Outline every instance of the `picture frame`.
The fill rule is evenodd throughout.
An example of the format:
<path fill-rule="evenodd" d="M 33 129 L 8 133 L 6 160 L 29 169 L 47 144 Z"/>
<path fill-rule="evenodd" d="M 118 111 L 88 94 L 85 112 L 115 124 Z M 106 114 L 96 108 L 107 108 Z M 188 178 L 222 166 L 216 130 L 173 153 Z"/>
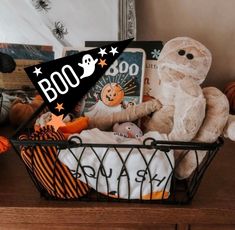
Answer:
<path fill-rule="evenodd" d="M 119 40 L 122 40 L 130 38 L 136 38 L 136 17 L 135 4 L 135 0 L 119 0 Z"/>

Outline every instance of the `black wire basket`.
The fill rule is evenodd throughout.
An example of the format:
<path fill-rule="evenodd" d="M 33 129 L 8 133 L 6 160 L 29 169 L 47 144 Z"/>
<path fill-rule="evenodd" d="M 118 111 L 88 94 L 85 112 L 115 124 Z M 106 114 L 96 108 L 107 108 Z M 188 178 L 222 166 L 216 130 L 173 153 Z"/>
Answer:
<path fill-rule="evenodd" d="M 215 143 L 176 142 L 164 141 L 159 141 L 152 138 L 148 138 L 144 140 L 143 144 L 134 145 L 85 143 L 78 137 L 73 137 L 68 140 L 64 139 L 62 134 L 54 131 L 53 127 L 44 127 L 39 132 L 34 132 L 30 129 L 26 127 L 34 117 L 39 115 L 45 105 L 42 105 L 35 113 L 33 117 L 19 128 L 11 139 L 12 144 L 17 153 L 23 161 L 29 174 L 42 197 L 47 199 L 66 200 L 97 201 L 128 202 L 141 202 L 171 204 L 185 204 L 190 202 L 193 198 L 201 182 L 203 175 L 223 143 L 223 139 L 219 138 Z M 184 179 L 178 179 L 177 170 L 181 163 L 189 153 L 193 154 L 196 160 L 195 168 L 189 176 Z M 73 167 L 66 166 L 61 158 L 65 151 L 71 155 L 70 160 L 74 162 Z M 109 165 L 119 161 L 119 176 L 113 177 L 115 173 L 115 167 L 110 169 Z M 164 173 L 164 183 L 162 178 L 157 178 L 159 167 L 163 167 Z M 177 150 L 182 153 L 180 157 L 173 161 L 172 158 Z M 135 175 L 130 167 L 135 167 Z M 132 160 L 137 159 L 139 164 Z M 204 155 L 202 161 L 200 154 Z M 160 159 L 164 159 L 161 165 Z M 88 164 L 93 161 L 93 165 Z M 137 168 L 141 166 L 141 170 Z"/>

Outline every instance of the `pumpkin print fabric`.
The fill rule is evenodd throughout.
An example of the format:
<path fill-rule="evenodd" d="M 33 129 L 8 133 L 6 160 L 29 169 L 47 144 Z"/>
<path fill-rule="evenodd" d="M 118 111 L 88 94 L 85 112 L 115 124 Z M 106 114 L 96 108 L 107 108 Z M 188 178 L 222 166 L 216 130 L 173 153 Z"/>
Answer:
<path fill-rule="evenodd" d="M 42 191 L 46 192 L 50 196 L 60 199 L 73 199 L 81 197 L 85 195 L 89 191 L 89 187 L 84 183 L 80 181 L 73 177 L 68 168 L 59 161 L 58 156 L 58 150 L 56 146 L 47 144 L 46 146 L 38 145 L 30 146 L 26 147 L 26 146 L 21 147 L 21 156 L 26 165 L 30 172 L 36 180 L 38 184 Z M 59 131 L 55 132 L 52 126 L 47 126 L 32 134 L 29 138 L 25 135 L 20 136 L 20 141 L 28 140 L 41 141 L 45 141 L 65 140 L 63 134 Z"/>

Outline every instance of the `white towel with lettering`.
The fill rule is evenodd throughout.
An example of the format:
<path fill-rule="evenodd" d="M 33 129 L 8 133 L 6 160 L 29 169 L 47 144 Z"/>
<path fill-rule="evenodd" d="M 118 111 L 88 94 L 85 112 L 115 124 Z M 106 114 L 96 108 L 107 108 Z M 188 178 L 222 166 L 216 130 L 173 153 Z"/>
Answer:
<path fill-rule="evenodd" d="M 67 149 L 63 149 L 58 152 L 60 161 L 65 164 L 76 178 L 86 183 L 97 191 L 115 198 L 132 199 L 167 199 L 169 195 L 171 181 L 172 171 L 174 167 L 174 157 L 173 150 L 166 152 L 154 149 L 140 148 L 135 147 L 135 145 L 143 145 L 143 141 L 147 138 L 153 138 L 156 140 L 167 140 L 166 135 L 159 134 L 158 132 L 149 132 L 139 139 L 127 138 L 119 136 L 112 132 L 104 132 L 97 129 L 84 130 L 81 134 L 71 135 L 71 139 L 79 143 L 78 136 L 82 141 L 84 143 L 89 143 L 102 144 L 102 147 L 78 147 Z M 133 147 L 116 148 L 107 146 L 107 144 L 120 144 L 130 145 Z"/>

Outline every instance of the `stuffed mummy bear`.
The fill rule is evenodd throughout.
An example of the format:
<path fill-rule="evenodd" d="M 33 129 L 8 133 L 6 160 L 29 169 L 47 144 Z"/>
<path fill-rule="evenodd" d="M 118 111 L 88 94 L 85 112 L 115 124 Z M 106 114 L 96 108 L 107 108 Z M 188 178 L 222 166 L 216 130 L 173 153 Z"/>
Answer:
<path fill-rule="evenodd" d="M 168 134 L 169 140 L 174 141 L 191 141 L 198 131 L 204 119 L 205 115 L 206 102 L 200 85 L 205 79 L 210 68 L 212 59 L 210 51 L 200 43 L 190 38 L 184 37 L 180 37 L 173 39 L 166 43 L 158 59 L 158 71 L 159 83 L 157 95 L 154 95 L 155 98 L 159 99 L 163 106 L 162 109 L 154 113 L 151 119 L 147 122 L 146 127 L 147 131 L 154 130 Z M 163 120 L 165 116 L 167 120 Z"/>
<path fill-rule="evenodd" d="M 178 37 L 167 42 L 164 47 L 158 59 L 158 71 L 159 81 L 158 86 L 159 90 L 155 96 L 156 99 L 159 99 L 163 106 L 160 110 L 155 112 L 151 118 L 145 123 L 146 131 L 151 131 L 156 130 L 162 133 L 167 133 L 170 141 L 189 141 L 212 142 L 216 141 L 219 136 L 229 127 L 228 121 L 229 113 L 229 104 L 227 99 L 221 91 L 214 87 L 209 87 L 202 90 L 200 85 L 205 79 L 210 68 L 212 59 L 210 51 L 203 45 L 199 42 L 191 38 L 185 37 Z M 189 151 L 186 155 L 181 150 L 175 153 L 176 160 L 184 154 L 184 156 L 175 170 L 176 176 L 180 179 L 184 179 L 190 176 L 197 166 L 197 164 L 202 162 L 206 154 L 204 151 L 199 152 L 197 157 L 195 151 Z"/>

